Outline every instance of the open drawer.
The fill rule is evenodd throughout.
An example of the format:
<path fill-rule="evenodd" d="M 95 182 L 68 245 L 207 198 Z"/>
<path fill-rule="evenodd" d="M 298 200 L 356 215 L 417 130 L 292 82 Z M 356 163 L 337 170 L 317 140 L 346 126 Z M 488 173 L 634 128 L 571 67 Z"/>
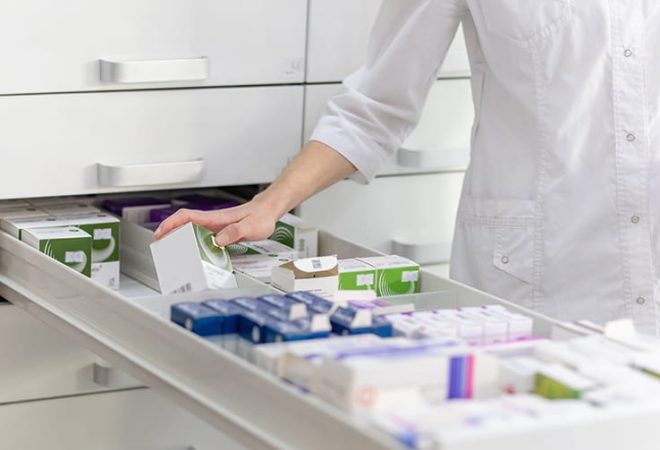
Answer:
<path fill-rule="evenodd" d="M 251 448 L 358 448 L 362 449 L 398 448 L 393 439 L 350 418 L 319 400 L 302 394 L 297 390 L 213 344 L 200 338 L 169 322 L 163 313 L 170 301 L 159 302 L 153 291 L 135 282 L 125 282 L 122 291 L 114 292 L 96 284 L 4 233 L 0 233 L 0 295 L 39 319 L 74 338 L 93 352 L 189 410 Z M 440 293 L 417 296 L 415 301 L 420 305 L 451 307 L 498 303 L 502 301 L 447 280 L 443 280 L 423 271 L 421 281 L 423 291 Z M 321 231 L 319 249 L 322 254 L 337 254 L 343 257 L 368 256 L 376 252 Z M 230 298 L 238 294 L 257 295 L 271 291 L 270 287 L 241 276 L 238 292 L 225 291 L 221 294 Z M 561 323 L 535 315 L 539 334 L 548 335 L 561 331 L 568 332 Z M 507 302 L 503 302 L 510 308 L 531 314 Z"/>

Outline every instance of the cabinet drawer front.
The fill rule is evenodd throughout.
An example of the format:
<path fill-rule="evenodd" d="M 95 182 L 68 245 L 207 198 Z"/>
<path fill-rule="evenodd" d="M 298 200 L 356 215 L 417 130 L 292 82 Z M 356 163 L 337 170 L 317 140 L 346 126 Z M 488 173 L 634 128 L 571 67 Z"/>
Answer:
<path fill-rule="evenodd" d="M 192 2 L 181 0 L 145 0 L 138 3 L 126 0 L 99 3 L 80 0 L 49 1 L 43 0 L 12 0 L 3 2 L 0 18 L 0 41 L 12 44 L 0 47 L 3 69 L 0 73 L 0 94 L 14 93 L 59 92 L 171 86 L 199 86 L 242 85 L 299 82 L 303 80 L 306 24 L 306 0 L 253 0 L 240 2 L 229 0 L 203 0 Z M 114 64 L 114 70 L 102 70 L 101 60 Z"/>
<path fill-rule="evenodd" d="M 101 391 L 113 387 L 96 384 L 94 380 L 94 363 L 100 361 L 93 354 L 86 350 L 78 343 L 48 326 L 21 310 L 8 304 L 0 304 L 0 355 L 2 355 L 2 368 L 0 368 L 0 403 L 5 403 Z M 133 387 L 139 385 L 135 383 L 115 387 Z"/>
<path fill-rule="evenodd" d="M 463 170 L 469 164 L 471 132 L 474 114 L 470 82 L 467 78 L 453 80 L 438 80 L 431 90 L 417 127 L 401 148 L 393 161 L 381 170 L 379 174 L 425 173 L 437 171 L 456 170 Z M 306 140 L 310 137 L 329 100 L 334 96 L 342 92 L 343 88 L 341 84 L 306 86 L 304 135 Z"/>
<path fill-rule="evenodd" d="M 86 450 L 92 448 L 96 450 L 185 450 L 189 449 L 204 450 L 226 449 L 231 450 L 241 450 L 246 449 L 192 415 L 147 389 L 85 396 L 12 405 L 0 406 L 0 429 L 2 433 L 2 449 L 38 450 L 47 449 Z"/>
<path fill-rule="evenodd" d="M 370 33 L 380 7 L 382 0 L 310 0 L 308 49 L 307 58 L 307 82 L 325 82 L 340 81 L 361 66 L 365 61 Z M 468 76 L 470 71 L 465 42 L 460 28 L 439 72 L 438 76 Z"/>
<path fill-rule="evenodd" d="M 1 179 L 0 198 L 28 197 L 156 189 L 171 187 L 193 187 L 261 183 L 273 180 L 299 147 L 302 124 L 302 86 L 283 87 L 227 88 L 24 96 L 4 97 L 0 103 L 0 120 L 3 124 L 3 132 L 0 136 L 0 154 L 13 155 L 0 166 Z"/>
<path fill-rule="evenodd" d="M 424 255 L 419 262 L 443 262 L 447 260 L 449 247 L 453 237 L 455 218 L 463 180 L 463 173 L 415 175 L 378 178 L 365 187 L 349 181 L 344 181 L 305 202 L 299 209 L 299 215 L 309 222 L 321 224 L 330 231 L 385 253 L 400 253 L 402 248 L 411 252 L 410 258 L 423 253 L 425 245 L 437 250 L 438 255 Z"/>

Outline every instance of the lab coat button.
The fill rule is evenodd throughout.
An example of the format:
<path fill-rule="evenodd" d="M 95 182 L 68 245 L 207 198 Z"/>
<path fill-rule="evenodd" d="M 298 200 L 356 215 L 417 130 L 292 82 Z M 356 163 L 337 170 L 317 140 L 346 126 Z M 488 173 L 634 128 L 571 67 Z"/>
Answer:
<path fill-rule="evenodd" d="M 636 136 L 634 134 L 630 133 L 628 135 L 627 133 L 626 139 L 630 142 L 632 142 L 636 140 Z"/>
<path fill-rule="evenodd" d="M 638 305 L 642 305 L 645 304 L 646 300 L 644 297 L 638 297 L 636 301 L 636 302 Z"/>
<path fill-rule="evenodd" d="M 625 49 L 624 54 L 625 57 L 628 58 L 632 56 L 633 56 L 633 51 L 630 49 Z"/>
<path fill-rule="evenodd" d="M 508 256 L 502 256 L 501 259 L 502 264 L 508 264 L 510 261 Z"/>
<path fill-rule="evenodd" d="M 631 222 L 634 224 L 638 224 L 640 221 L 640 217 L 638 216 L 632 216 L 631 218 Z"/>

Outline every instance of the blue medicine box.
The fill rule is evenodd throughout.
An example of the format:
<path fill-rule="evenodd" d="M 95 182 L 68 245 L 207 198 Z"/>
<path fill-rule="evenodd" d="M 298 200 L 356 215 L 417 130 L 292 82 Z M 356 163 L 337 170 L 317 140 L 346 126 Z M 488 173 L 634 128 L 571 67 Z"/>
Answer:
<path fill-rule="evenodd" d="M 286 294 L 286 297 L 306 305 L 309 311 L 322 314 L 330 314 L 336 305 L 332 302 L 309 292 L 300 291 Z"/>
<path fill-rule="evenodd" d="M 372 320 L 372 324 L 371 333 L 372 333 L 381 337 L 393 337 L 393 327 L 392 323 L 385 319 L 381 317 L 375 316 Z"/>
<path fill-rule="evenodd" d="M 302 318 L 307 315 L 307 309 L 305 304 L 285 296 L 281 295 L 266 295 L 258 298 L 261 302 L 268 306 L 280 309 L 288 313 L 288 320 L 294 320 Z"/>
<path fill-rule="evenodd" d="M 228 301 L 229 302 L 247 311 L 256 311 L 264 307 L 263 303 L 256 298 L 246 297 L 240 297 Z"/>
<path fill-rule="evenodd" d="M 262 311 L 251 311 L 245 310 L 240 313 L 238 320 L 238 334 L 243 338 L 255 344 L 264 343 L 266 342 L 264 328 L 267 322 L 275 319 Z"/>
<path fill-rule="evenodd" d="M 333 333 L 340 335 L 375 334 L 382 337 L 391 337 L 393 334 L 393 328 L 391 323 L 385 319 L 373 316 L 369 310 L 362 310 L 349 307 L 347 308 L 338 308 L 330 318 Z"/>
<path fill-rule="evenodd" d="M 330 334 L 329 330 L 317 331 L 311 331 L 308 326 L 310 322 L 303 320 L 292 322 L 286 322 L 274 320 L 267 322 L 264 328 L 265 342 L 285 342 L 305 340 L 324 338 L 328 338 Z"/>
<path fill-rule="evenodd" d="M 225 323 L 224 319 L 219 313 L 208 307 L 199 303 L 193 302 L 183 302 L 171 306 L 171 321 L 201 336 L 221 335 L 225 333 Z"/>
<path fill-rule="evenodd" d="M 244 309 L 226 300 L 219 299 L 204 301 L 202 304 L 210 308 L 220 314 L 224 318 L 225 334 L 236 334 L 238 331 L 238 320 L 240 313 Z"/>

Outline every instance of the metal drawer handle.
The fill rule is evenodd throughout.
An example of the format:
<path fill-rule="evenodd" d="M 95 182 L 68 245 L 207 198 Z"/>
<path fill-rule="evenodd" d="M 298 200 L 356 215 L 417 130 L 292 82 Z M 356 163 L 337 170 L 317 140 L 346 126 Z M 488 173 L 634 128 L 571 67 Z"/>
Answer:
<path fill-rule="evenodd" d="M 441 264 L 449 262 L 451 253 L 451 242 L 419 243 L 414 243 L 404 242 L 397 240 L 392 240 L 391 245 L 393 254 L 405 257 L 423 265 L 428 264 Z"/>
<path fill-rule="evenodd" d="M 102 82 L 115 83 L 147 83 L 193 81 L 206 80 L 209 76 L 209 60 L 205 57 L 198 58 L 159 60 L 123 61 L 100 60 L 100 78 Z"/>
<path fill-rule="evenodd" d="M 203 159 L 189 161 L 131 165 L 108 165 L 101 163 L 97 164 L 98 170 L 98 182 L 100 186 L 109 187 L 125 187 L 148 186 L 180 184 L 197 182 L 201 180 L 204 172 L 205 162 Z"/>
<path fill-rule="evenodd" d="M 404 148 L 400 148 L 397 153 L 397 164 L 402 167 L 409 168 L 448 171 L 454 171 L 465 170 L 469 162 L 469 151 L 463 148 L 459 149 L 433 150 L 419 150 Z"/>

